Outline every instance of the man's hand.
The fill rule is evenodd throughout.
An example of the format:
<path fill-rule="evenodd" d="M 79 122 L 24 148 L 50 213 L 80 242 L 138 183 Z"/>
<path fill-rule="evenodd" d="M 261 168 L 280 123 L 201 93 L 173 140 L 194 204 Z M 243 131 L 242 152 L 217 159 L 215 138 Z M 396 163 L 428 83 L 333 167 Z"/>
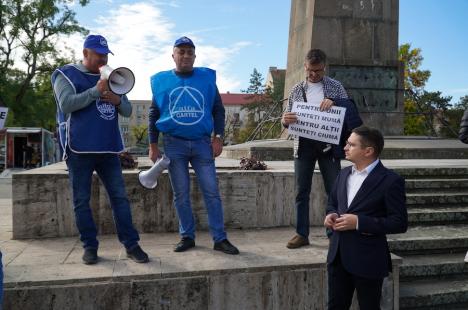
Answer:
<path fill-rule="evenodd" d="M 337 218 L 339 217 L 337 213 L 329 213 L 325 218 L 324 222 L 324 226 L 328 228 L 333 229 L 333 227 Z"/>
<path fill-rule="evenodd" d="M 108 81 L 103 79 L 99 79 L 96 85 L 96 86 L 100 94 L 103 95 L 105 91 L 109 91 L 108 85 Z"/>
<path fill-rule="evenodd" d="M 297 116 L 295 112 L 285 112 L 282 116 L 282 120 L 281 120 L 284 125 L 289 125 L 297 122 Z"/>
<path fill-rule="evenodd" d="M 212 145 L 213 155 L 214 157 L 218 157 L 222 152 L 223 148 L 223 143 L 222 139 L 218 137 L 214 137 L 212 140 Z"/>
<path fill-rule="evenodd" d="M 115 94 L 111 91 L 109 89 L 107 80 L 100 79 L 96 84 L 97 88 L 100 93 L 100 99 L 103 101 L 108 102 L 117 107 L 120 103 L 120 99 L 121 100 L 120 96 Z"/>
<path fill-rule="evenodd" d="M 112 105 L 117 106 L 120 104 L 121 97 L 115 94 L 111 91 L 104 91 L 102 95 L 101 96 L 101 100 L 107 102 L 111 103 Z"/>
<path fill-rule="evenodd" d="M 358 219 L 357 215 L 351 214 L 344 214 L 335 220 L 335 224 L 333 225 L 333 229 L 337 231 L 356 230 L 357 223 Z"/>
<path fill-rule="evenodd" d="M 326 99 L 323 100 L 320 105 L 320 111 L 326 111 L 330 109 L 334 104 L 335 103 L 331 100 L 326 98 Z"/>
<path fill-rule="evenodd" d="M 158 158 L 161 157 L 161 156 L 157 143 L 151 143 L 149 147 L 149 157 L 154 164 Z"/>

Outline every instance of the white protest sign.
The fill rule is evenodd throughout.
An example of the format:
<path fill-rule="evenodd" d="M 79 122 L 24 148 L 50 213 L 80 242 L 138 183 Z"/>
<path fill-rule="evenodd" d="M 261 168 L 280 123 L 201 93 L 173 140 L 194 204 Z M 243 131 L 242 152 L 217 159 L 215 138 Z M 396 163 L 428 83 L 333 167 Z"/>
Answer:
<path fill-rule="evenodd" d="M 0 129 L 3 129 L 4 125 L 4 124 L 6 120 L 8 109 L 9 108 L 4 107 L 0 107 Z"/>
<path fill-rule="evenodd" d="M 346 108 L 333 106 L 332 108 L 326 111 L 320 111 L 320 103 L 300 102 L 294 102 L 292 108 L 291 112 L 295 112 L 298 118 L 297 122 L 289 125 L 289 134 L 338 145 L 340 139 Z"/>

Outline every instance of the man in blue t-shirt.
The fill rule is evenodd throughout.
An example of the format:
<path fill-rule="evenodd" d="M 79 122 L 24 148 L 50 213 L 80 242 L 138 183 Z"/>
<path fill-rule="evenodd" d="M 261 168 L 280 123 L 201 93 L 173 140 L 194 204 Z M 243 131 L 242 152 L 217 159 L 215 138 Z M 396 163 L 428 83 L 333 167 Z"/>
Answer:
<path fill-rule="evenodd" d="M 225 113 L 216 84 L 216 76 L 215 71 L 208 68 L 193 67 L 195 59 L 195 46 L 192 40 L 186 37 L 181 37 L 175 41 L 172 56 L 176 67 L 172 70 L 160 72 L 151 77 L 151 85 L 153 96 L 153 104 L 151 108 L 149 118 L 150 158 L 154 163 L 160 155 L 158 147 L 158 140 L 159 132 L 163 132 L 164 153 L 170 160 L 168 171 L 174 195 L 174 203 L 179 219 L 179 232 L 182 240 L 174 247 L 174 252 L 183 252 L 195 246 L 195 226 L 190 199 L 190 181 L 188 165 L 190 163 L 194 170 L 207 208 L 209 227 L 214 243 L 214 249 L 229 254 L 239 254 L 238 249 L 229 242 L 224 228 L 223 211 L 222 204 L 216 179 L 216 170 L 214 162 L 214 158 L 222 154 Z"/>

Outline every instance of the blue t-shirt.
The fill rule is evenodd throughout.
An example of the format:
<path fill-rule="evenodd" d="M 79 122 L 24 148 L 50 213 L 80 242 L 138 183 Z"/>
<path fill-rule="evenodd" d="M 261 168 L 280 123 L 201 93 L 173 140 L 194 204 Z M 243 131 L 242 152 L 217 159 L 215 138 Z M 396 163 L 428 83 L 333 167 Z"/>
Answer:
<path fill-rule="evenodd" d="M 210 136 L 213 130 L 213 118 L 212 113 L 214 100 L 216 93 L 216 75 L 215 71 L 208 68 L 194 68 L 193 73 L 187 77 L 179 77 L 173 70 L 160 72 L 151 77 L 151 85 L 153 96 L 153 102 L 155 102 L 160 113 L 160 116 L 156 123 L 157 129 L 164 133 L 187 139 L 198 139 L 206 136 Z"/>

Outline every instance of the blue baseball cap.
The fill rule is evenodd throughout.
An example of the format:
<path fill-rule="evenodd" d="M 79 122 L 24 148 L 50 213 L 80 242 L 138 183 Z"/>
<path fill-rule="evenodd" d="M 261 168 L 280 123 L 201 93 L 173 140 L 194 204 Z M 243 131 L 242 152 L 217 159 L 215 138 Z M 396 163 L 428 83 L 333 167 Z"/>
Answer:
<path fill-rule="evenodd" d="M 188 45 L 194 48 L 195 48 L 195 46 L 192 40 L 189 38 L 185 36 L 183 36 L 176 40 L 174 44 L 174 47 L 177 47 L 181 45 Z"/>
<path fill-rule="evenodd" d="M 99 35 L 89 35 L 85 40 L 83 48 L 88 48 L 94 50 L 96 53 L 101 54 L 105 54 L 112 53 L 110 54 L 115 55 L 109 50 L 108 46 L 107 41 L 103 36 Z"/>

